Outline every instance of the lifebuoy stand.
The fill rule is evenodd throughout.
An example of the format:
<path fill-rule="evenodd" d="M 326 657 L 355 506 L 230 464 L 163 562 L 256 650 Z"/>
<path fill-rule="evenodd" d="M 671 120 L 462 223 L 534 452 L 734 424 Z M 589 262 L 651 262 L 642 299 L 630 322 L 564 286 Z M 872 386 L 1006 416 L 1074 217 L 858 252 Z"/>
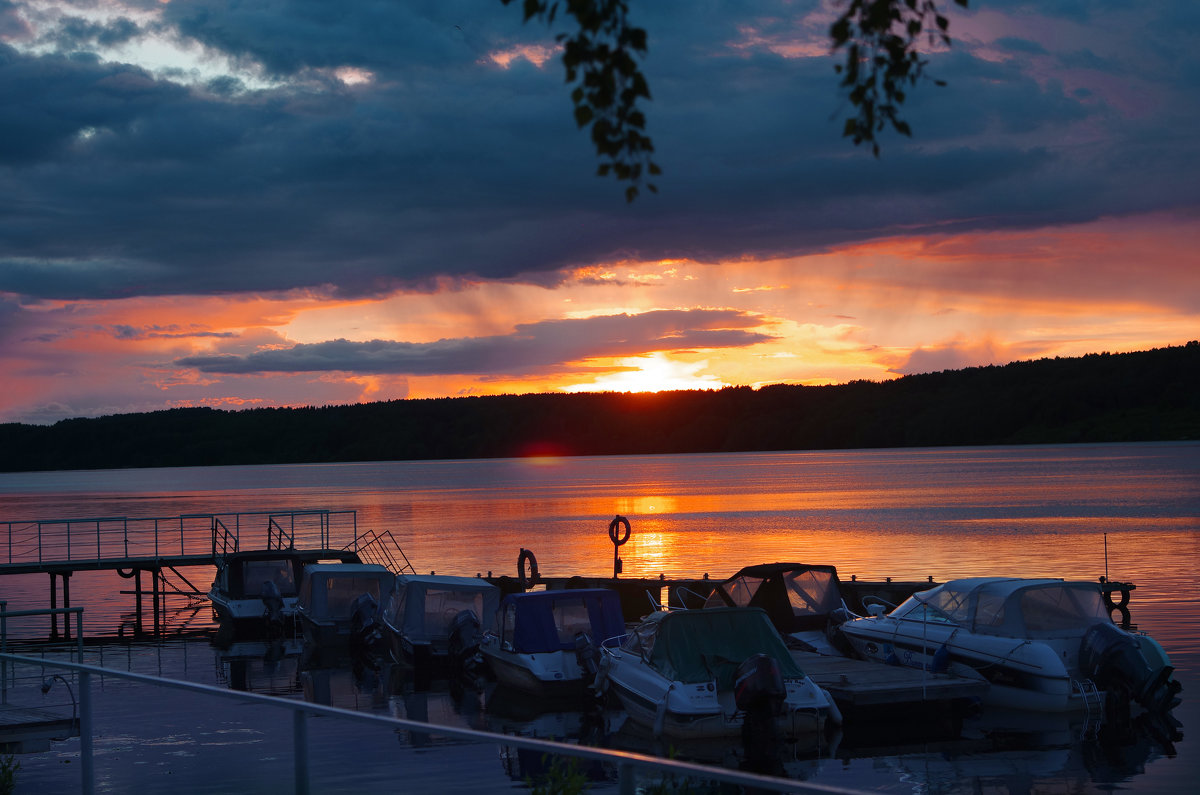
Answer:
<path fill-rule="evenodd" d="M 609 525 L 608 530 L 610 539 L 614 545 L 614 569 L 613 580 L 617 579 L 623 568 L 623 562 L 619 555 L 619 547 L 628 541 L 631 534 L 631 527 L 628 519 L 620 515 L 616 515 Z"/>

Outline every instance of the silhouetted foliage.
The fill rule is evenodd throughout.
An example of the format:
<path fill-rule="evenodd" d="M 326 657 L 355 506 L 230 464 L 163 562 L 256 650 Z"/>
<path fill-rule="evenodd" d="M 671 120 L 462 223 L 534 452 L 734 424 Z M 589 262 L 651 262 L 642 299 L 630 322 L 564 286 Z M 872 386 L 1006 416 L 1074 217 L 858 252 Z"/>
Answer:
<path fill-rule="evenodd" d="M 104 468 L 505 457 L 536 455 L 612 455 L 962 445 L 983 445 L 1200 439 L 1200 341 L 1185 345 L 1127 354 L 1094 354 L 908 376 L 891 381 L 813 387 L 785 385 L 655 393 L 542 394 L 408 400 L 340 406 L 232 411 L 195 408 L 62 421 L 50 426 L 0 424 L 0 468 L 7 471 Z"/>
<path fill-rule="evenodd" d="M 898 133 L 911 137 L 911 128 L 900 116 L 900 106 L 905 102 L 907 86 L 915 86 L 925 75 L 927 60 L 920 55 L 920 47 L 923 41 L 935 46 L 950 46 L 949 20 L 938 11 L 934 0 L 849 0 L 846 8 L 830 28 L 834 50 L 845 47 L 846 63 L 834 67 L 843 76 L 841 83 L 858 116 L 846 120 L 843 134 L 856 144 L 869 143 L 878 158 L 880 149 L 876 134 L 890 125 Z M 967 7 L 969 0 L 953 0 L 958 6 Z M 944 85 L 944 81 L 934 80 L 935 84 Z"/>
<path fill-rule="evenodd" d="M 647 31 L 630 24 L 628 0 L 521 0 L 525 22 L 535 18 L 553 26 L 561 10 L 573 19 L 574 33 L 559 33 L 567 82 L 576 86 L 571 90 L 575 121 L 580 128 L 589 127 L 600 163 L 598 174 L 629 182 L 625 192 L 627 201 L 634 201 L 645 177 L 662 173 L 651 157 L 655 147 L 645 131 L 645 116 L 637 102 L 650 99 L 649 85 L 637 62 L 647 54 Z M 921 54 L 921 45 L 950 46 L 949 20 L 938 11 L 935 0 L 846 0 L 845 9 L 830 27 L 832 51 L 844 48 L 845 64 L 834 65 L 856 116 L 847 120 L 842 133 L 856 144 L 868 143 L 877 157 L 880 151 L 877 135 L 889 125 L 898 132 L 911 137 L 911 127 L 899 115 L 909 86 L 915 86 L 925 75 L 926 60 Z M 969 0 L 953 0 L 958 6 L 967 7 Z M 645 188 L 656 193 L 656 185 L 645 182 Z M 514 0 L 500 0 L 507 6 Z"/>

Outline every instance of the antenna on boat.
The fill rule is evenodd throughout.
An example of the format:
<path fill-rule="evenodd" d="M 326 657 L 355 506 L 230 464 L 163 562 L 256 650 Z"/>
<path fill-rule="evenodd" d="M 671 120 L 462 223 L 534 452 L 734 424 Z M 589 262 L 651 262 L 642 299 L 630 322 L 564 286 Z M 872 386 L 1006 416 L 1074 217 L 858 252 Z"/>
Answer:
<path fill-rule="evenodd" d="M 1107 581 L 1109 578 L 1108 562 L 1107 541 L 1107 534 L 1105 531 L 1104 536 L 1104 549 L 1105 571 L 1105 580 Z"/>

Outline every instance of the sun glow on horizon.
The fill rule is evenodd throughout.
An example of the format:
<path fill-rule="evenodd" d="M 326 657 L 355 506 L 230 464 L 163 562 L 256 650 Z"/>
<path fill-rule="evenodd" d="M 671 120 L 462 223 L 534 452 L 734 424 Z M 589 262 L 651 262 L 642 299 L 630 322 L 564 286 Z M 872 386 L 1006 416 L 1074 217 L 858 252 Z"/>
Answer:
<path fill-rule="evenodd" d="M 706 389 L 720 389 L 730 385 L 714 375 L 701 375 L 700 371 L 709 365 L 707 360 L 689 363 L 672 359 L 662 352 L 656 352 L 646 356 L 629 357 L 617 359 L 616 364 L 620 369 L 599 377 L 591 382 L 562 387 L 561 391 L 570 393 L 587 392 L 623 392 L 627 393 Z"/>

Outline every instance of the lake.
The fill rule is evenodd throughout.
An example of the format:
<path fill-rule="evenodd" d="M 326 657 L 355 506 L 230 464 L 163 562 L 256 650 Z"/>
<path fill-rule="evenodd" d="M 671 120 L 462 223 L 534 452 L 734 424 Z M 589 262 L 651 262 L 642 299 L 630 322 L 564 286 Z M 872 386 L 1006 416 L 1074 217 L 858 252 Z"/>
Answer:
<path fill-rule="evenodd" d="M 1134 623 L 1164 644 L 1184 687 L 1183 704 L 1174 711 L 1183 735 L 1200 720 L 1200 584 L 1200 443 L 1168 443 L 369 463 L 0 474 L 0 521 L 326 509 L 356 512 L 357 528 L 392 532 L 417 570 L 449 574 L 516 574 L 520 548 L 535 552 L 543 576 L 611 575 L 614 557 L 607 526 L 616 513 L 630 518 L 633 536 L 620 550 L 624 576 L 727 576 L 747 564 L 785 560 L 836 565 L 841 578 L 923 580 L 985 575 L 1046 576 L 1094 580 L 1100 576 L 1137 583 L 1131 602 Z M 209 643 L 214 630 L 207 605 L 172 601 L 167 639 L 130 638 L 130 582 L 104 572 L 72 576 L 71 605 L 84 607 L 86 635 L 112 638 L 87 647 L 86 662 L 463 726 L 593 738 L 604 731 L 578 715 L 539 715 L 449 686 L 418 690 L 393 672 L 307 664 L 296 649 L 220 649 Z M 961 737 L 913 740 L 902 726 L 890 745 L 828 749 L 823 757 L 789 760 L 788 774 L 824 784 L 884 792 L 1192 791 L 1200 766 L 1186 739 L 1172 743 L 1132 730 L 1118 741 L 1046 722 L 1018 735 L 990 733 L 985 725 L 965 725 Z M 192 703 L 192 697 L 143 698 L 132 685 L 108 682 L 97 695 L 99 791 L 279 791 L 290 787 L 289 724 L 238 706 Z M 366 736 L 360 729 L 312 730 L 315 792 L 366 786 L 392 764 L 417 790 L 502 791 L 521 787 L 520 759 L 500 746 L 461 744 L 430 735 Z M 78 740 L 19 757 L 18 791 L 77 782 Z M 0 577 L 0 593 L 13 609 L 48 606 L 48 577 Z M 206 589 L 211 571 L 195 584 Z"/>

